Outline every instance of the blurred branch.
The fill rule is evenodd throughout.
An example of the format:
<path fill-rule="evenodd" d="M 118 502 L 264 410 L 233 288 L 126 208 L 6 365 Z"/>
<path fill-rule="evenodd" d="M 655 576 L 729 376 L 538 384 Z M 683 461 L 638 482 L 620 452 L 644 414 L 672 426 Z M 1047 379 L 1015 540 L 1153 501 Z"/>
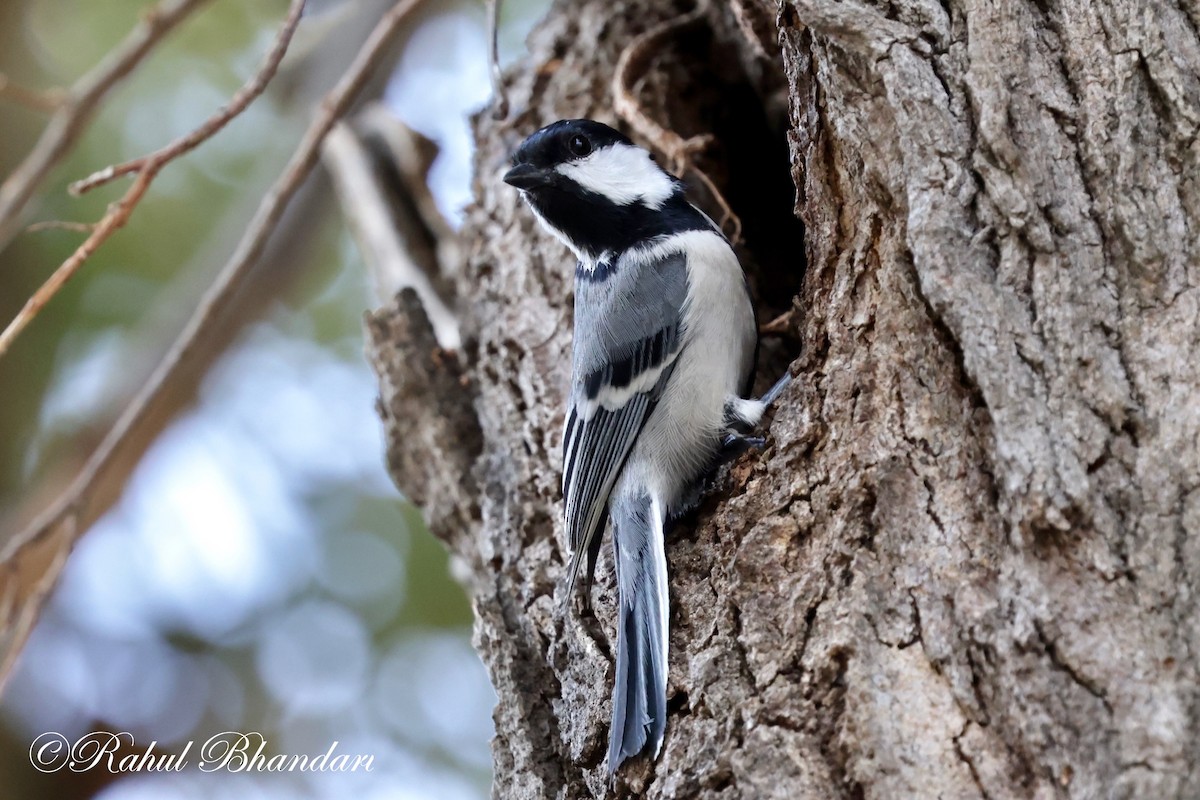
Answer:
<path fill-rule="evenodd" d="M 52 113 L 62 105 L 67 96 L 66 92 L 60 89 L 41 91 L 28 88 L 15 83 L 5 74 L 0 73 L 0 97 L 39 112 Z"/>
<path fill-rule="evenodd" d="M 502 0 L 487 0 L 488 56 L 490 81 L 493 93 L 492 108 L 493 119 L 502 120 L 508 116 L 509 106 L 506 92 L 504 88 L 501 69 L 499 63 L 498 40 L 499 17 L 501 12 Z"/>
<path fill-rule="evenodd" d="M 462 344 L 456 317 L 451 307 L 453 288 L 441 265 L 460 259 L 457 239 L 439 211 L 428 188 L 427 173 L 437 152 L 436 145 L 412 130 L 379 105 L 367 108 L 352 124 L 344 121 L 335 126 L 324 143 L 323 160 L 331 175 L 345 216 L 374 279 L 380 302 L 388 302 L 402 287 L 414 288 L 434 328 L 440 347 L 453 351 Z"/>
<path fill-rule="evenodd" d="M 80 233 L 90 233 L 94 231 L 96 227 L 96 223 L 87 223 L 71 221 L 57 220 L 47 220 L 31 224 L 24 230 L 28 233 L 33 233 L 51 230 L 62 230 Z"/>
<path fill-rule="evenodd" d="M 212 136 L 238 115 L 265 90 L 286 53 L 305 6 L 305 0 L 292 0 L 288 15 L 263 63 L 255 74 L 235 95 L 230 103 L 211 116 L 191 133 L 148 155 L 106 168 L 68 187 L 72 194 L 79 195 L 124 175 L 136 173 L 138 177 L 120 200 L 110 206 L 103 218 L 92 228 L 89 236 L 32 296 L 0 335 L 0 358 L 4 355 L 15 338 L 103 243 L 125 224 L 161 169 Z"/>
<path fill-rule="evenodd" d="M 89 236 L 31 297 L 0 335 L 0 356 L 4 355 L 13 341 L 45 305 L 82 266 L 101 244 L 126 223 L 133 209 L 147 190 L 154 177 L 153 172 L 143 172 L 120 200 L 110 206 L 104 217 L 92 227 Z"/>
<path fill-rule="evenodd" d="M 121 43 L 102 61 L 82 77 L 69 89 L 31 152 L 12 174 L 0 186 L 0 250 L 4 247 L 19 228 L 21 215 L 26 204 L 55 165 L 66 154 L 85 128 L 100 102 L 117 83 L 132 71 L 169 31 L 207 0 L 163 0 L 159 4 L 146 11 L 139 22 Z"/>
<path fill-rule="evenodd" d="M 317 164 L 322 143 L 339 118 L 343 116 L 388 51 L 389 46 L 408 14 L 420 4 L 420 0 L 401 0 L 382 17 L 334 88 L 322 99 L 316 115 L 278 179 L 264 197 L 236 249 L 167 353 L 65 492 L 27 528 L 12 538 L 0 556 L 0 689 L 4 685 L 71 548 L 83 531 L 79 523 L 96 487 L 122 445 L 161 396 L 168 391 L 175 375 L 186 369 L 223 307 L 233 302 L 245 278 L 258 259 L 291 200 Z"/>
<path fill-rule="evenodd" d="M 262 65 L 254 76 L 235 94 L 230 103 L 211 116 L 198 128 L 153 153 L 106 168 L 70 185 L 67 190 L 76 197 L 124 175 L 149 172 L 155 173 L 168 163 L 193 149 L 211 137 L 244 111 L 265 89 L 277 71 L 278 67 L 286 53 L 305 6 L 305 0 L 292 0 L 287 17 Z"/>

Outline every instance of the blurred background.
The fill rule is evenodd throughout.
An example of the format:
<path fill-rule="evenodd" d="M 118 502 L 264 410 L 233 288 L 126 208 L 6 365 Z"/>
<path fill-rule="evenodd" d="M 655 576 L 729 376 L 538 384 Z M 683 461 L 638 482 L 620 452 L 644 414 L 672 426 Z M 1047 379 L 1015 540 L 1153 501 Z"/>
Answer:
<path fill-rule="evenodd" d="M 470 643 L 470 608 L 443 549 L 393 487 L 384 470 L 375 381 L 363 357 L 362 313 L 380 303 L 323 174 L 299 195 L 268 252 L 200 360 L 204 368 L 179 384 L 121 470 L 129 478 L 101 492 L 103 512 L 73 554 L 0 702 L 0 798 L 481 798 L 489 795 L 492 689 Z M 315 101 L 333 84 L 386 4 L 383 0 L 312 0 L 278 77 L 263 97 L 217 136 L 161 173 L 131 219 L 0 358 L 0 546 L 62 490 L 152 368 L 233 248 L 248 218 L 310 121 Z M 287 9 L 284 0 L 213 0 L 181 25 L 113 95 L 33 203 L 30 220 L 96 221 L 127 186 L 122 182 L 74 200 L 65 185 L 111 163 L 142 155 L 189 131 L 223 103 L 256 70 Z M 371 89 L 402 120 L 442 146 L 429 180 L 438 204 L 453 225 L 470 199 L 471 142 L 466 117 L 488 101 L 485 12 L 482 0 L 429 0 L 410 19 L 394 68 Z M 39 773 L 29 763 L 30 742 L 51 730 L 72 739 L 94 730 L 125 731 L 167 753 L 223 730 L 261 731 L 272 753 L 319 754 L 336 740 L 339 752 L 374 755 L 372 771 L 354 773 L 109 775 L 106 771 Z M 143 0 L 4 0 L 0 5 L 0 75 L 29 88 L 67 87 L 122 38 L 149 4 Z M 19 234 L 0 254 L 0 323 L 4 323 L 82 240 L 80 232 L 48 230 Z M 0 177 L 8 175 L 31 148 L 48 117 L 0 93 Z M 506 0 L 501 21 L 501 62 L 511 62 L 549 0 Z"/>

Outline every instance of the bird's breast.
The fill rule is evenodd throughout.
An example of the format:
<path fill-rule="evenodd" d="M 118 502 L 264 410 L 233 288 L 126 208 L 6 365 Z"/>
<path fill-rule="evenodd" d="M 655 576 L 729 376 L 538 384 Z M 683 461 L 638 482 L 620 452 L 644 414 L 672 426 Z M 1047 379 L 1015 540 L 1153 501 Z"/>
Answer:
<path fill-rule="evenodd" d="M 683 344 L 670 379 L 631 456 L 631 466 L 645 481 L 663 483 L 656 490 L 669 506 L 711 462 L 724 427 L 724 408 L 727 398 L 738 395 L 752 365 L 756 335 L 754 316 L 740 264 L 725 239 L 710 231 L 688 231 L 669 240 L 686 254 L 689 285 L 683 312 Z"/>

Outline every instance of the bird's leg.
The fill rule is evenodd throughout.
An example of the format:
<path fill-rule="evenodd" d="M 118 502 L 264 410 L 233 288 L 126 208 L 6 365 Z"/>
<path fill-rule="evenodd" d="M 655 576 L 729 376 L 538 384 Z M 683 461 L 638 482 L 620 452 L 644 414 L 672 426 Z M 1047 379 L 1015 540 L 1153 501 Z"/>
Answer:
<path fill-rule="evenodd" d="M 767 443 L 765 437 L 750 434 L 758 425 L 766 408 L 770 406 L 790 383 L 792 375 L 786 373 L 759 399 L 732 398 L 726 403 L 725 414 L 726 429 L 718 449 L 709 468 L 685 492 L 672 516 L 673 520 L 681 517 L 698 506 L 715 487 L 717 475 L 721 467 L 751 449 L 763 449 Z"/>
<path fill-rule="evenodd" d="M 765 411 L 791 382 L 791 374 L 786 372 L 761 398 L 751 399 L 732 397 L 725 402 L 724 419 L 727 433 L 732 436 L 750 432 L 758 426 Z"/>
<path fill-rule="evenodd" d="M 763 404 L 764 409 L 772 404 L 790 383 L 792 378 L 790 372 L 785 372 L 777 381 L 758 401 Z"/>

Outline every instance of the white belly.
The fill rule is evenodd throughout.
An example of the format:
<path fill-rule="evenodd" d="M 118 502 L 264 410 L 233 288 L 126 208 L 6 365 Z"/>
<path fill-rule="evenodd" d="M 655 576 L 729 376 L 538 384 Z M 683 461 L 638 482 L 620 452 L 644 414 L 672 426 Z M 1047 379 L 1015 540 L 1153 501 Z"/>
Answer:
<path fill-rule="evenodd" d="M 726 242 L 712 231 L 694 231 L 672 239 L 671 245 L 681 244 L 688 257 L 689 290 L 683 316 L 683 346 L 665 390 L 636 443 L 617 486 L 616 492 L 649 490 L 670 512 L 688 487 L 711 462 L 724 431 L 724 406 L 729 397 L 738 397 L 751 368 L 757 331 L 740 264 Z"/>

